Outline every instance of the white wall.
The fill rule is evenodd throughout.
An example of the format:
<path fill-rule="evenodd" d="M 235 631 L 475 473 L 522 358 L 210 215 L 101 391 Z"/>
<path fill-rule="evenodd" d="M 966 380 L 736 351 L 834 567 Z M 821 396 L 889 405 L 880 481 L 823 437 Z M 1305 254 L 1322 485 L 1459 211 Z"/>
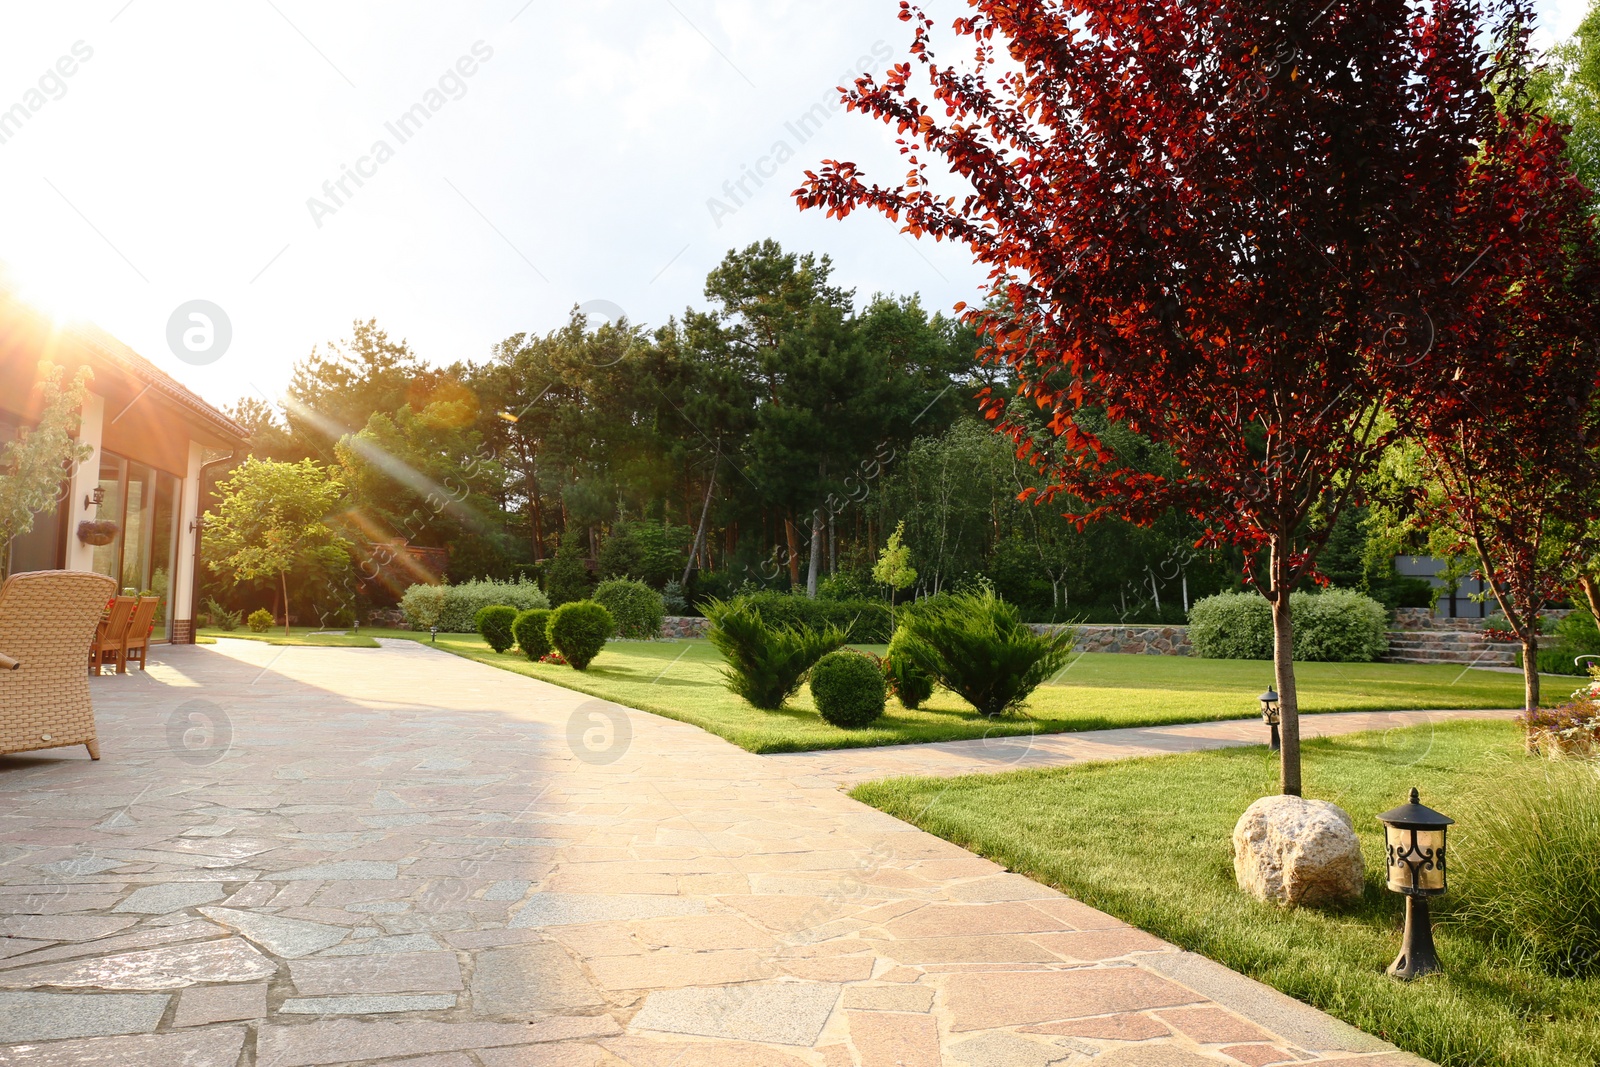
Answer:
<path fill-rule="evenodd" d="M 92 392 L 87 395 L 82 409 L 78 443 L 92 447 L 93 453 L 77 465 L 73 472 L 67 499 L 64 504 L 67 515 L 65 566 L 68 570 L 92 571 L 94 548 L 81 542 L 76 535 L 79 522 L 96 518 L 96 509 L 92 503 L 86 508 L 83 501 L 98 487 L 105 412 L 105 400 Z"/>

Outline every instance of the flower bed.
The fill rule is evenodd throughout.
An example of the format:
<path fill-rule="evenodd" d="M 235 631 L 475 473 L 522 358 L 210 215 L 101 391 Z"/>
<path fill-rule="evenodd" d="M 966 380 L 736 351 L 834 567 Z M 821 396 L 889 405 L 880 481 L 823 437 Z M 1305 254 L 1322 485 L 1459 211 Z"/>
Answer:
<path fill-rule="evenodd" d="M 1600 754 L 1600 670 L 1590 670 L 1593 681 L 1573 693 L 1568 701 L 1550 708 L 1540 709 L 1531 716 L 1521 715 L 1518 721 L 1524 726 L 1528 751 L 1540 753 L 1551 759 L 1578 758 L 1592 758 Z"/>

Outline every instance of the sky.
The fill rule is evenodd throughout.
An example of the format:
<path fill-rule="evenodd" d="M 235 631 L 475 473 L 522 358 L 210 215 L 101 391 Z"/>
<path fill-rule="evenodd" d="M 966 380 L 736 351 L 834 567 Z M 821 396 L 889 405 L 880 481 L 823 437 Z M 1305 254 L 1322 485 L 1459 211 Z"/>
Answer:
<path fill-rule="evenodd" d="M 858 293 L 920 293 L 925 307 L 942 311 L 977 294 L 984 276 L 961 247 L 911 240 L 874 212 L 840 221 L 798 210 L 789 194 L 823 158 L 854 159 L 885 180 L 903 172 L 885 126 L 827 106 L 840 83 L 904 58 L 909 35 L 894 0 L 455 0 L 451 3 L 284 0 L 90 0 L 54 4 L 0 0 L 0 113 L 24 102 L 30 117 L 0 130 L 0 263 L 8 280 L 57 315 L 90 319 L 215 403 L 281 396 L 295 362 L 369 317 L 431 363 L 484 359 L 505 336 L 559 329 L 573 308 L 656 326 L 688 306 L 704 307 L 703 279 L 728 251 L 771 236 L 789 249 L 831 255 L 837 282 Z M 1587 0 L 1540 0 L 1541 40 L 1570 35 Z M 957 0 L 924 3 L 942 26 L 966 7 Z"/>

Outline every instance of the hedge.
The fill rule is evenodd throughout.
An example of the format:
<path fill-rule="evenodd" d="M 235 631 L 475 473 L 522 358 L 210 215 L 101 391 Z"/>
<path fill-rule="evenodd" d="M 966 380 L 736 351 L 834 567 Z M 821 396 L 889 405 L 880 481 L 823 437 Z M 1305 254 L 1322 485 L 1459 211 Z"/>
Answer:
<path fill-rule="evenodd" d="M 1387 650 L 1388 614 L 1378 601 L 1352 590 L 1330 589 L 1320 593 L 1294 592 L 1290 599 L 1294 631 L 1293 658 L 1298 661 L 1371 662 Z M 1271 660 L 1273 653 L 1272 608 L 1262 595 L 1253 593 L 1222 593 L 1197 601 L 1190 610 L 1189 638 L 1196 654 L 1205 658 Z"/>
<path fill-rule="evenodd" d="M 456 585 L 431 586 L 419 584 L 411 586 L 402 597 L 401 607 L 407 621 L 414 629 L 425 630 L 429 628 L 433 612 L 437 610 L 437 626 L 442 633 L 477 633 L 476 615 L 482 608 L 498 605 L 513 607 L 520 611 L 550 607 L 549 601 L 544 592 L 530 581 L 504 582 L 489 580 L 476 580 Z"/>
<path fill-rule="evenodd" d="M 886 602 L 867 600 L 814 600 L 799 593 L 758 592 L 737 597 L 734 602 L 754 608 L 769 627 L 803 628 L 820 632 L 834 625 L 845 633 L 846 642 L 856 644 L 886 644 L 894 628 L 889 607 Z"/>

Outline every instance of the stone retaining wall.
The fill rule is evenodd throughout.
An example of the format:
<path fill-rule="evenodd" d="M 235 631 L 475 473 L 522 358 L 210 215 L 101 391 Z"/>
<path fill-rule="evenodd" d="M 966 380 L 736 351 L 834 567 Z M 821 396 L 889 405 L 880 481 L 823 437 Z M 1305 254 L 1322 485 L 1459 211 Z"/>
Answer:
<path fill-rule="evenodd" d="M 1137 625 L 1085 625 L 1078 627 L 1079 632 L 1075 650 L 1084 652 L 1150 655 L 1167 655 L 1190 656 L 1194 655 L 1186 626 L 1178 625 L 1141 626 Z M 1059 627 L 1049 624 L 1030 624 L 1030 628 L 1042 633 Z"/>
<path fill-rule="evenodd" d="M 689 617 L 667 616 L 664 620 L 659 636 L 664 639 L 679 639 L 703 637 L 710 624 L 708 620 L 702 617 Z"/>

